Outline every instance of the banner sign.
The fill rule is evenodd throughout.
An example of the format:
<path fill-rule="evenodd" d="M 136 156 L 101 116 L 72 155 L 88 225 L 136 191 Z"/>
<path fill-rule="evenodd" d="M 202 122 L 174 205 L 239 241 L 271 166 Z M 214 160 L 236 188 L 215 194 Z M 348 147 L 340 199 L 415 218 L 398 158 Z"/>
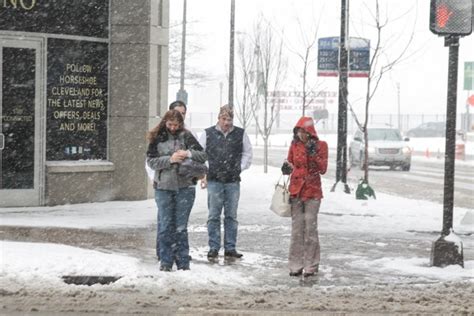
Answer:
<path fill-rule="evenodd" d="M 0 0 L 0 30 L 54 34 L 72 35 L 104 38 L 108 38 L 109 22 L 109 0 L 4 0 Z"/>
<path fill-rule="evenodd" d="M 303 91 L 286 91 L 279 90 L 275 91 L 268 91 L 268 101 L 270 105 L 275 105 L 280 110 L 302 110 L 302 103 Z M 307 92 L 306 99 L 306 110 L 318 110 L 325 109 L 327 105 L 336 104 L 337 92 L 335 91 L 311 91 Z"/>
<path fill-rule="evenodd" d="M 327 37 L 318 39 L 318 76 L 332 76 L 337 77 L 339 72 L 339 37 Z M 370 71 L 369 67 L 370 63 L 370 42 L 368 39 L 351 37 L 349 40 L 349 77 L 368 77 Z"/>

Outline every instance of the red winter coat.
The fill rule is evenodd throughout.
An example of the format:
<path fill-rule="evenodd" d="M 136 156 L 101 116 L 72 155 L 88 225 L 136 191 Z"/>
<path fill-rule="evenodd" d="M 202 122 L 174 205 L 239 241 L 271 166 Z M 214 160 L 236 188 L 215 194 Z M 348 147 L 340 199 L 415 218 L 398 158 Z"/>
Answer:
<path fill-rule="evenodd" d="M 305 201 L 309 199 L 321 199 L 323 196 L 321 186 L 321 181 L 320 174 L 325 174 L 327 169 L 328 153 L 328 146 L 326 142 L 319 140 L 314 126 L 313 119 L 309 117 L 302 117 L 297 123 L 294 130 L 295 139 L 290 146 L 287 159 L 293 166 L 293 170 L 290 177 L 290 184 L 289 189 L 291 197 L 298 197 Z M 307 146 L 296 136 L 296 128 L 302 128 L 311 135 L 310 141 L 315 143 L 316 153 L 312 155 L 308 152 Z"/>

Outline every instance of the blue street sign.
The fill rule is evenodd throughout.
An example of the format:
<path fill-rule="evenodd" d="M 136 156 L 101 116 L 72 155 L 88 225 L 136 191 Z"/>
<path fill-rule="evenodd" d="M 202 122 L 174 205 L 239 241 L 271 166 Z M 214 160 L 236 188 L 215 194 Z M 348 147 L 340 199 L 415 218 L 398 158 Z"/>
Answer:
<path fill-rule="evenodd" d="M 339 48 L 339 37 L 328 37 L 324 38 L 320 38 L 318 41 L 318 76 L 338 76 L 338 72 Z"/>
<path fill-rule="evenodd" d="M 349 77 L 368 77 L 370 72 L 370 42 L 368 39 L 360 38 L 355 38 L 351 37 L 349 43 Z"/>
<path fill-rule="evenodd" d="M 370 42 L 368 39 L 351 37 L 349 41 L 349 77 L 369 77 L 370 68 L 369 70 L 370 63 Z M 318 76 L 338 76 L 339 63 L 339 37 L 327 37 L 318 39 Z"/>

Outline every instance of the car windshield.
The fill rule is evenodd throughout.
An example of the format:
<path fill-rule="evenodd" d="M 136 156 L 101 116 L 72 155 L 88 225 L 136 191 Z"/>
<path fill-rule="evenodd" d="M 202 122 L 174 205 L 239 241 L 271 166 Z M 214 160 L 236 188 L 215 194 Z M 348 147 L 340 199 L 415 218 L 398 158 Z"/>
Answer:
<path fill-rule="evenodd" d="M 368 132 L 368 139 L 371 140 L 375 141 L 379 140 L 394 141 L 400 141 L 403 139 L 402 138 L 399 131 L 395 129 L 387 129 L 382 128 L 378 129 L 377 128 L 373 129 L 369 129 Z"/>

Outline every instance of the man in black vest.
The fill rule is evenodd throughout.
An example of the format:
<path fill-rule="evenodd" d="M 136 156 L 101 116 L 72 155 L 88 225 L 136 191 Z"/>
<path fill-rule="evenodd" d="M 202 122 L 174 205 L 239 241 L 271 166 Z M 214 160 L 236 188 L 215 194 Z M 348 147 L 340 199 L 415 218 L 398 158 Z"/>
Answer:
<path fill-rule="evenodd" d="M 217 124 L 206 129 L 200 138 L 199 142 L 208 155 L 209 170 L 206 178 L 201 181 L 201 188 L 208 188 L 208 205 L 209 209 L 208 222 L 209 249 L 208 260 L 216 260 L 221 246 L 221 219 L 222 209 L 224 209 L 224 254 L 226 258 L 241 258 L 242 254 L 236 251 L 237 232 L 238 228 L 237 211 L 240 194 L 240 173 L 251 166 L 252 154 L 252 147 L 248 136 L 243 129 L 233 125 L 233 110 L 229 105 L 225 105 L 220 108 Z"/>

